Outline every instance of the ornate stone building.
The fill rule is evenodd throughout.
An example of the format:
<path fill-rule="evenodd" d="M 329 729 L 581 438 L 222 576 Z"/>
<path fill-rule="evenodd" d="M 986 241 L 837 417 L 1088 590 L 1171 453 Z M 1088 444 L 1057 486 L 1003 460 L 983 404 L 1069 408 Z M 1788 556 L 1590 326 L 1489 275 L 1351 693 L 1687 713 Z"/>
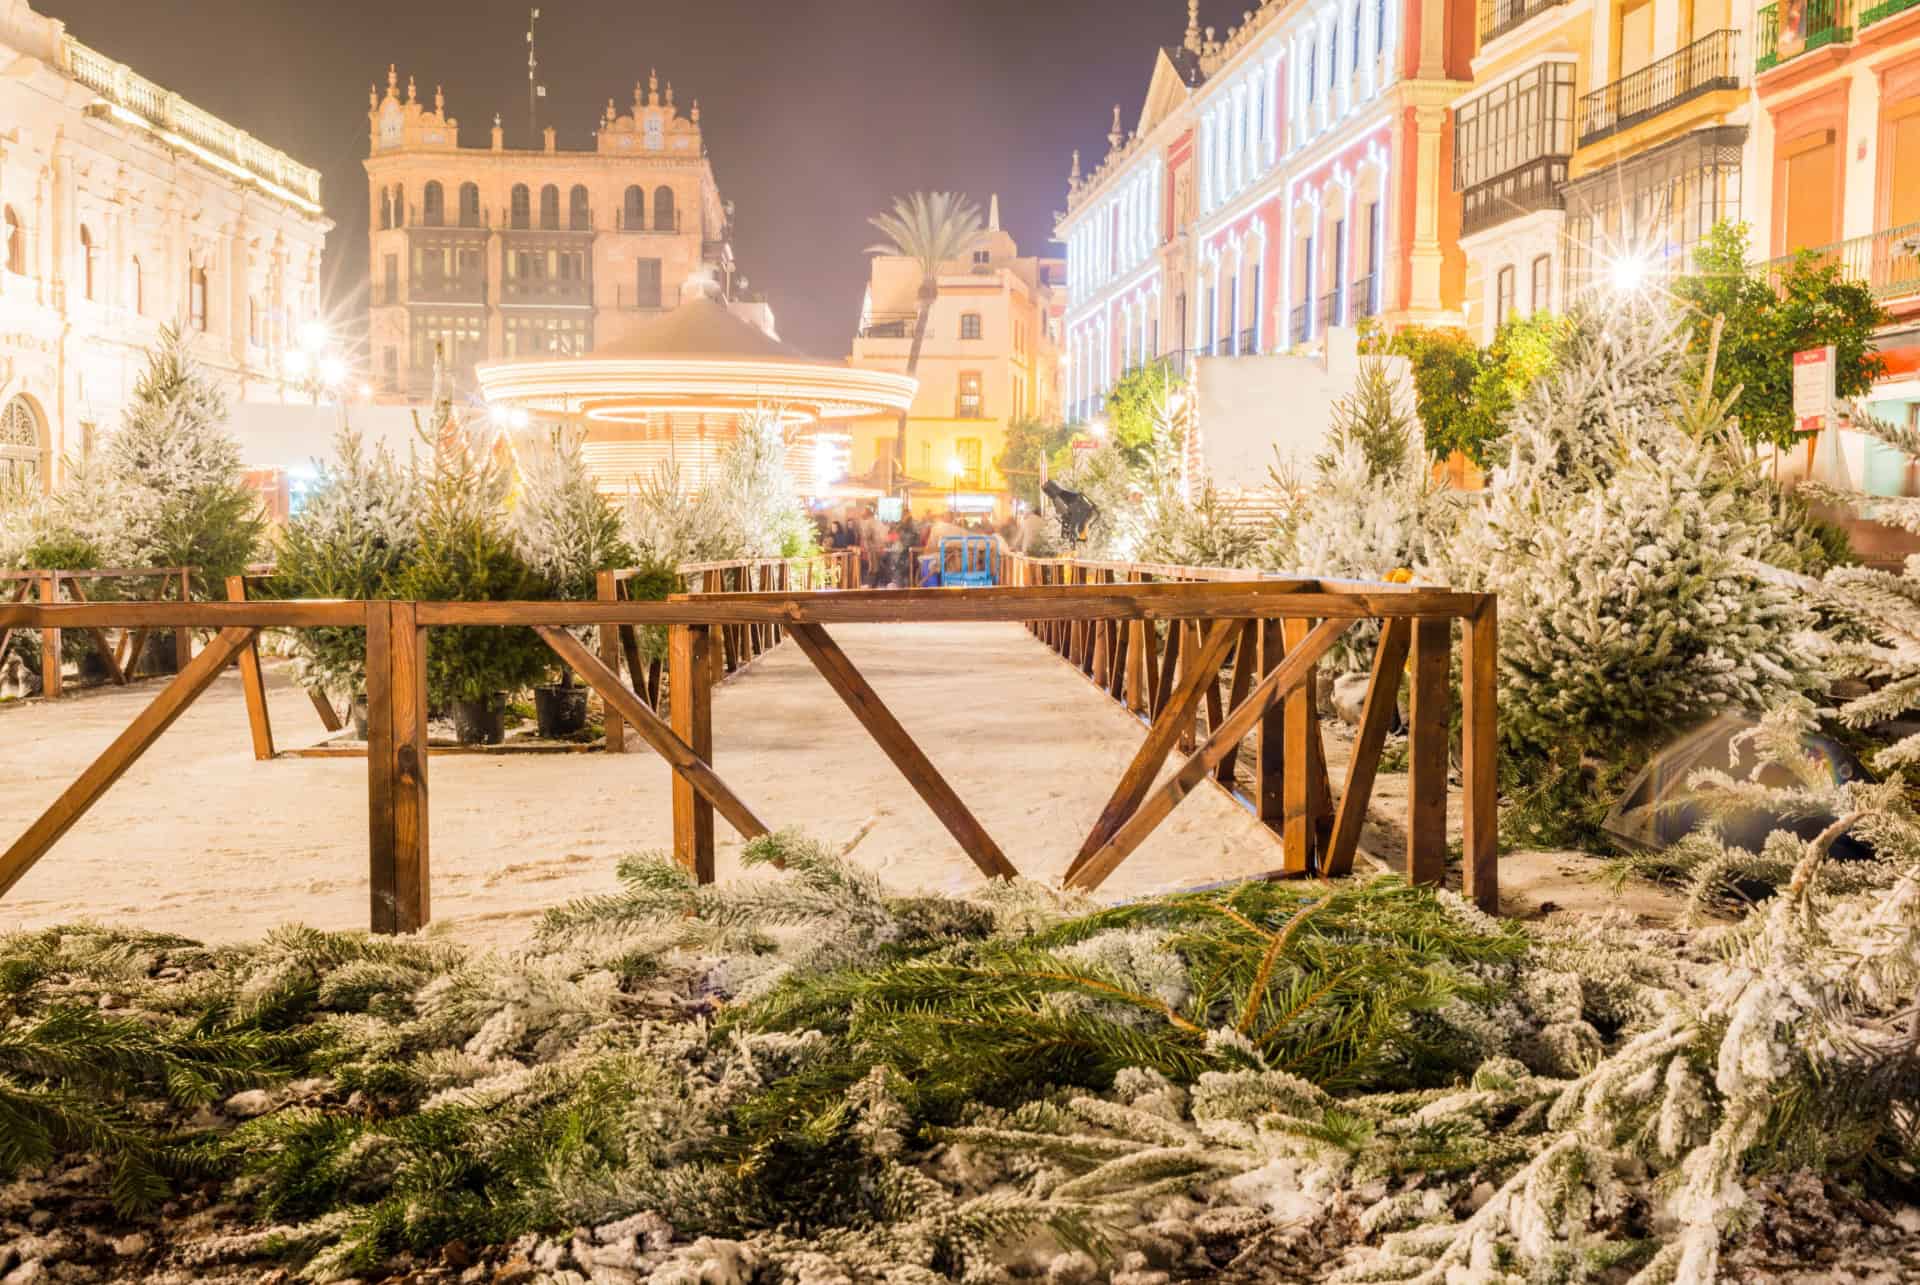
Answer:
<path fill-rule="evenodd" d="M 97 435 L 114 431 L 160 326 L 177 322 L 194 335 L 193 348 L 237 402 L 281 400 L 299 392 L 282 382 L 283 356 L 294 348 L 299 327 L 319 314 L 319 267 L 326 231 L 318 173 L 67 35 L 63 23 L 34 12 L 23 0 L 0 0 L 0 258 L 0 479 L 53 484 L 65 459 L 86 456 Z"/>
<path fill-rule="evenodd" d="M 415 398 L 429 391 L 436 345 L 448 355 L 456 379 L 471 392 L 475 364 L 550 354 L 580 354 L 621 340 L 654 317 L 680 303 L 688 277 L 711 275 L 730 304 L 743 305 L 729 241 L 730 210 L 719 194 L 701 133 L 698 101 L 682 113 L 671 86 L 651 75 L 622 113 L 610 99 L 589 150 L 561 150 L 549 126 L 541 151 L 507 149 L 497 115 L 487 146 L 462 146 L 459 126 L 437 89 L 430 104 L 390 67 L 385 92 L 370 90 L 370 344 L 373 382 L 383 393 Z"/>

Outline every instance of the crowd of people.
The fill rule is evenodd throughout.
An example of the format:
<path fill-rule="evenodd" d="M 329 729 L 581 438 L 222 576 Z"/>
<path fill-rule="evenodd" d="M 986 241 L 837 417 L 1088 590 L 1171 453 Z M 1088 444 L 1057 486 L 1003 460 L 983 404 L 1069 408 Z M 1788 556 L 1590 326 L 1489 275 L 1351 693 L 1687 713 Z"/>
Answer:
<path fill-rule="evenodd" d="M 856 548 L 860 551 L 863 585 L 869 588 L 904 588 L 936 583 L 934 575 L 944 540 L 952 537 L 997 535 L 1016 551 L 1025 551 L 1041 518 L 1032 512 L 1011 516 L 996 524 L 989 515 L 949 512 L 922 520 L 906 508 L 897 522 L 882 519 L 873 505 L 848 506 L 814 515 L 820 546 L 833 550 Z"/>

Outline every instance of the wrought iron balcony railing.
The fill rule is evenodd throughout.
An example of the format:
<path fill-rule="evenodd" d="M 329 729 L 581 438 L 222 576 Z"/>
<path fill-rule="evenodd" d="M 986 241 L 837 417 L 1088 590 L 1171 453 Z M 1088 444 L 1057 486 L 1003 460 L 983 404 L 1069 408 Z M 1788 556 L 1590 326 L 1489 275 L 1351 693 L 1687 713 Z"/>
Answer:
<path fill-rule="evenodd" d="M 423 274 L 413 277 L 408 284 L 408 300 L 417 303 L 451 303 L 484 304 L 486 300 L 486 281 L 484 275 L 461 276 L 457 275 Z"/>
<path fill-rule="evenodd" d="M 1610 136 L 1659 115 L 1707 92 L 1740 87 L 1738 56 L 1739 30 L 1719 30 L 1704 36 L 1680 50 L 1583 97 L 1580 101 L 1578 142 L 1583 146 Z"/>
<path fill-rule="evenodd" d="M 1463 207 L 1461 231 L 1463 236 L 1484 230 L 1525 214 L 1543 210 L 1558 210 L 1564 207 L 1563 189 L 1568 177 L 1568 156 L 1544 156 L 1462 192 Z"/>
<path fill-rule="evenodd" d="M 510 278 L 503 283 L 502 303 L 526 305 L 577 306 L 592 305 L 592 281 L 581 279 Z"/>
<path fill-rule="evenodd" d="M 1289 331 L 1291 342 L 1297 344 L 1309 341 L 1314 333 L 1312 325 L 1314 310 L 1311 301 L 1304 301 L 1291 309 Z"/>
<path fill-rule="evenodd" d="M 1238 352 L 1242 355 L 1256 355 L 1258 351 L 1257 329 L 1250 327 L 1240 330 L 1238 344 Z"/>
<path fill-rule="evenodd" d="M 1356 320 L 1377 315 L 1379 311 L 1378 289 L 1379 279 L 1376 274 L 1371 273 L 1353 280 L 1351 287 L 1353 301 L 1353 315 Z"/>
<path fill-rule="evenodd" d="M 1858 25 L 1861 30 L 1920 4 L 1920 0 L 1881 0 L 1881 2 L 1861 11 L 1859 17 Z"/>
<path fill-rule="evenodd" d="M 1344 293 L 1337 287 L 1320 297 L 1318 308 L 1318 328 L 1323 330 L 1343 323 Z"/>
<path fill-rule="evenodd" d="M 1540 13 L 1567 3 L 1569 0 L 1480 0 L 1478 11 L 1478 36 L 1482 45 L 1513 29 Z"/>
<path fill-rule="evenodd" d="M 1853 0 L 1806 0 L 1801 12 L 1801 28 L 1798 32 L 1781 30 L 1779 4 L 1770 4 L 1757 11 L 1756 72 L 1765 72 L 1785 61 L 1828 45 L 1850 42 L 1853 37 Z"/>
<path fill-rule="evenodd" d="M 1836 264 L 1844 277 L 1865 283 L 1880 301 L 1920 296 L 1920 221 L 1769 260 L 1763 265 L 1774 282 L 1801 255 L 1818 264 Z"/>

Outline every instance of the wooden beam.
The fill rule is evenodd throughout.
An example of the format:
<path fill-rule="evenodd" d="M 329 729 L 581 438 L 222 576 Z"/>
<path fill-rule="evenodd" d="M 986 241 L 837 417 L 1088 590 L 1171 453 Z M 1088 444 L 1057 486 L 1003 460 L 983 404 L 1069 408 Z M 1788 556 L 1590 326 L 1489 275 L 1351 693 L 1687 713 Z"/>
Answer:
<path fill-rule="evenodd" d="M 336 733 L 342 730 L 344 724 L 340 715 L 325 692 L 319 687 L 306 689 L 311 702 L 321 720 L 324 729 L 330 733 Z"/>
<path fill-rule="evenodd" d="M 951 787 L 825 630 L 816 624 L 790 624 L 789 633 L 835 691 L 973 861 L 990 878 L 1016 878 L 1019 873 Z"/>
<path fill-rule="evenodd" d="M 1415 885 L 1438 885 L 1444 882 L 1447 845 L 1446 815 L 1450 730 L 1450 696 L 1449 685 L 1451 626 L 1450 620 L 1417 620 L 1412 627 L 1412 672 L 1410 705 L 1409 763 L 1406 876 Z"/>
<path fill-rule="evenodd" d="M 256 635 L 239 653 L 239 663 L 242 679 L 243 696 L 255 758 L 260 761 L 270 761 L 274 756 L 275 750 Z M 229 601 L 246 601 L 245 577 L 236 575 L 228 577 L 226 583 Z"/>
<path fill-rule="evenodd" d="M 1282 714 L 1284 751 L 1282 832 L 1284 844 L 1284 872 L 1302 875 L 1312 869 L 1314 832 L 1310 783 L 1313 727 L 1312 708 L 1315 673 L 1310 665 L 1304 679 L 1287 696 Z M 1299 653 L 1309 632 L 1308 621 L 1288 617 L 1283 623 L 1289 661 Z"/>
<path fill-rule="evenodd" d="M 605 704 L 603 716 L 606 750 L 612 753 L 625 752 L 625 724 L 615 707 L 610 702 Z M 602 662 L 618 676 L 621 660 L 618 633 L 622 626 L 614 625 L 601 625 L 598 630 Z M 596 573 L 596 601 L 617 602 L 619 595 L 618 583 L 612 572 L 604 570 Z M 639 672 L 635 668 L 632 672 L 635 683 L 639 681 Z"/>
<path fill-rule="evenodd" d="M 120 686 L 127 685 L 127 676 L 116 658 L 114 648 L 109 645 L 102 628 L 91 627 L 86 630 L 89 635 L 114 684 Z M 69 589 L 77 602 L 85 603 L 89 600 L 76 579 L 69 582 Z"/>
<path fill-rule="evenodd" d="M 670 633 L 670 710 L 673 733 L 699 758 L 710 763 L 713 755 L 711 704 L 714 641 L 706 625 L 678 625 Z M 700 884 L 711 884 L 715 877 L 714 806 L 696 790 L 691 780 L 676 771 L 672 779 L 672 808 L 675 858 Z"/>
<path fill-rule="evenodd" d="M 1065 886 L 1087 892 L 1096 888 L 1157 828 L 1187 794 L 1204 781 L 1234 745 L 1246 736 L 1271 707 L 1297 694 L 1310 678 L 1315 663 L 1354 622 L 1329 620 L 1320 624 L 1252 691 L 1245 703 L 1235 709 L 1166 783 L 1154 792 L 1098 850 L 1065 877 Z"/>
<path fill-rule="evenodd" d="M 408 933 L 424 928 L 430 919 L 430 873 L 428 821 L 426 639 L 412 602 L 377 601 L 366 604 L 371 932 Z"/>
<path fill-rule="evenodd" d="M 1238 630 L 1232 622 L 1215 623 L 1202 646 L 1198 648 L 1192 664 L 1183 667 L 1180 680 L 1151 726 L 1141 747 L 1127 767 L 1065 876 L 1070 880 L 1097 850 L 1103 847 L 1138 808 L 1185 729 L 1190 729 L 1203 682 L 1215 675 Z M 1169 634 L 1170 653 L 1174 633 Z"/>
<path fill-rule="evenodd" d="M 1488 914 L 1498 913 L 1497 690 L 1498 630 L 1496 597 L 1488 595 L 1475 615 L 1465 622 L 1463 666 L 1463 895 Z"/>
<path fill-rule="evenodd" d="M 659 753 L 679 777 L 685 777 L 693 787 L 744 839 L 753 839 L 771 832 L 713 770 L 709 763 L 684 740 L 611 670 L 563 628 L 542 625 L 535 629 L 551 649 L 603 698 L 611 710 L 617 708 L 633 725 L 636 735 Z"/>
<path fill-rule="evenodd" d="M 1285 733 L 1283 708 L 1275 707 L 1266 712 L 1259 724 L 1259 732 L 1255 747 L 1255 777 L 1253 803 L 1256 817 L 1274 833 L 1282 832 L 1284 819 Z M 1258 631 L 1257 671 L 1264 677 L 1282 664 L 1286 649 L 1282 620 L 1271 618 L 1252 622 Z"/>
<path fill-rule="evenodd" d="M 0 857 L 0 895 L 4 895 L 46 853 L 151 746 L 204 691 L 257 631 L 232 627 L 221 632 L 195 662 L 183 668 L 118 737 L 83 772 Z"/>
<path fill-rule="evenodd" d="M 1322 865 L 1322 873 L 1330 878 L 1349 875 L 1376 777 L 1382 749 L 1395 713 L 1409 645 L 1409 627 L 1407 621 L 1387 621 L 1377 644 L 1368 691 L 1349 763 L 1345 787 L 1341 794 L 1332 835 Z"/>
<path fill-rule="evenodd" d="M 1253 684 L 1253 674 L 1257 662 L 1259 621 L 1247 621 L 1239 627 L 1240 631 L 1235 647 L 1233 672 L 1225 711 L 1228 716 L 1246 700 Z M 1235 776 L 1240 746 L 1237 741 L 1222 759 L 1216 773 L 1216 779 L 1231 792 L 1236 782 Z M 1220 720 L 1216 718 L 1210 726 L 1217 726 Z"/>
<path fill-rule="evenodd" d="M 49 700 L 59 699 L 63 693 L 62 629 L 42 627 L 41 632 L 41 658 L 42 698 Z M 56 605 L 59 600 L 57 576 L 49 573 L 42 576 L 39 591 L 41 604 L 49 606 Z"/>

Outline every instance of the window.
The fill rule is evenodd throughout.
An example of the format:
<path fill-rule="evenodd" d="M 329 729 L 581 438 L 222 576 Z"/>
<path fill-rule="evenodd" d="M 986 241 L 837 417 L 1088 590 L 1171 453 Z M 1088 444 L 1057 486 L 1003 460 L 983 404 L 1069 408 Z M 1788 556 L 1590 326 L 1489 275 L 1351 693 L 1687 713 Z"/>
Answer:
<path fill-rule="evenodd" d="M 389 346 L 383 348 L 383 367 L 385 384 L 389 390 L 397 390 L 399 386 L 399 351 L 397 347 Z"/>
<path fill-rule="evenodd" d="M 960 372 L 958 379 L 958 393 L 956 405 L 956 418 L 975 419 L 984 417 L 981 373 L 976 371 Z"/>
<path fill-rule="evenodd" d="M 1223 345 L 1228 352 L 1237 352 L 1238 334 L 1240 315 L 1240 281 L 1237 274 L 1230 284 L 1229 293 L 1229 313 Z"/>
<path fill-rule="evenodd" d="M 530 356 L 551 354 L 582 355 L 591 348 L 591 332 L 589 320 L 582 316 L 508 316 L 505 321 L 504 336 L 508 356 Z"/>
<path fill-rule="evenodd" d="M 1305 73 L 1303 80 L 1304 100 L 1310 106 L 1316 97 L 1318 83 L 1316 72 L 1316 43 L 1310 42 L 1306 50 Z"/>
<path fill-rule="evenodd" d="M 1328 29 L 1329 54 L 1327 60 L 1327 90 L 1330 101 L 1337 76 L 1340 46 L 1340 25 L 1336 14 Z"/>
<path fill-rule="evenodd" d="M 955 440 L 955 462 L 959 465 L 958 480 L 969 486 L 978 486 L 982 484 L 982 440 L 974 437 L 964 437 Z"/>
<path fill-rule="evenodd" d="M 140 260 L 137 255 L 132 257 L 130 264 L 130 291 L 135 315 L 144 315 L 144 285 L 142 268 Z"/>
<path fill-rule="evenodd" d="M 960 339 L 965 340 L 979 340 L 982 336 L 982 321 L 981 314 L 974 312 L 962 313 L 960 320 Z"/>
<path fill-rule="evenodd" d="M 392 197 L 391 189 L 382 187 L 380 194 L 379 225 L 380 230 L 386 230 L 391 228 L 393 224 Z"/>
<path fill-rule="evenodd" d="M 655 229 L 662 231 L 679 231 L 676 209 L 675 194 L 671 187 L 662 185 L 655 189 L 653 217 Z"/>
<path fill-rule="evenodd" d="M 991 251 L 987 250 L 975 250 L 972 255 L 972 263 L 977 266 L 988 266 L 991 262 Z"/>
<path fill-rule="evenodd" d="M 640 308 L 660 308 L 662 304 L 662 260 L 658 258 L 642 258 L 637 260 L 636 292 L 634 306 Z"/>
<path fill-rule="evenodd" d="M 559 191 L 557 186 L 549 184 L 543 187 L 540 200 L 540 227 L 546 230 L 558 230 L 560 226 L 559 203 Z"/>
<path fill-rule="evenodd" d="M 248 335 L 250 344 L 256 347 L 263 346 L 263 331 L 264 319 L 258 296 L 250 295 L 248 299 Z"/>
<path fill-rule="evenodd" d="M 444 192 L 441 183 L 437 181 L 429 181 L 423 190 L 422 223 L 430 227 L 442 226 L 444 222 Z"/>
<path fill-rule="evenodd" d="M 1783 155 L 1786 168 L 1786 209 L 1783 252 L 1790 254 L 1802 249 L 1817 248 L 1838 240 L 1837 171 L 1842 153 L 1835 131 L 1829 130 L 1789 145 Z"/>
<path fill-rule="evenodd" d="M 83 297 L 90 301 L 96 299 L 95 282 L 96 248 L 89 228 L 83 224 L 79 230 L 79 241 L 82 259 L 82 273 Z"/>
<path fill-rule="evenodd" d="M 1495 328 L 1502 326 L 1512 317 L 1515 297 L 1515 268 L 1511 265 L 1504 265 L 1497 271 L 1495 285 L 1494 312 Z"/>
<path fill-rule="evenodd" d="M 397 228 L 406 224 L 405 209 L 404 187 L 396 184 L 393 190 L 393 226 Z"/>
<path fill-rule="evenodd" d="M 42 476 L 42 453 L 40 443 L 39 419 L 31 403 L 21 396 L 14 396 L 0 412 L 0 491 L 23 487 L 39 489 Z"/>
<path fill-rule="evenodd" d="M 645 194 L 639 186 L 631 186 L 626 189 L 624 196 L 622 226 L 625 230 L 634 231 L 643 230 L 645 225 Z"/>
<path fill-rule="evenodd" d="M 480 196 L 477 184 L 469 182 L 462 184 L 459 193 L 459 220 L 462 227 L 481 227 Z"/>
<path fill-rule="evenodd" d="M 1544 254 L 1538 256 L 1533 260 L 1531 268 L 1531 288 L 1530 311 L 1534 313 L 1544 313 L 1550 308 L 1551 255 Z"/>
<path fill-rule="evenodd" d="M 387 253 L 384 257 L 383 268 L 383 294 L 380 302 L 389 305 L 398 303 L 400 299 L 398 273 L 399 255 Z"/>
<path fill-rule="evenodd" d="M 572 230 L 579 231 L 590 230 L 591 226 L 589 196 L 587 188 L 583 185 L 576 185 L 571 189 L 570 198 L 569 225 Z"/>
<path fill-rule="evenodd" d="M 196 267 L 190 270 L 188 285 L 188 320 L 190 328 L 203 332 L 208 329 L 208 278 L 205 268 Z"/>
<path fill-rule="evenodd" d="M 1334 298 L 1334 313 L 1329 320 L 1336 324 L 1344 319 L 1338 313 L 1344 303 L 1343 279 L 1347 266 L 1347 231 L 1345 219 L 1339 219 L 1334 222 L 1332 277 L 1331 288 L 1327 293 Z"/>
<path fill-rule="evenodd" d="M 525 230 L 530 227 L 530 192 L 525 184 L 517 184 L 512 188 L 510 200 L 510 228 Z"/>
<path fill-rule="evenodd" d="M 1574 63 L 1553 61 L 1510 79 L 1458 108 L 1455 114 L 1453 187 L 1463 194 L 1462 231 L 1471 233 L 1536 210 L 1559 208 L 1561 188 L 1567 178 L 1567 162 L 1574 146 Z"/>
<path fill-rule="evenodd" d="M 411 342 L 410 369 L 416 379 L 423 379 L 433 368 L 437 357 L 443 357 L 452 373 L 462 377 L 471 365 L 484 357 L 484 322 L 482 314 L 476 311 L 467 313 L 419 314 L 411 318 L 409 330 Z M 397 352 L 388 365 L 389 377 L 397 386 L 398 380 Z"/>
<path fill-rule="evenodd" d="M 24 229 L 14 208 L 8 205 L 4 211 L 5 235 L 5 256 L 7 270 L 17 275 L 26 275 L 26 253 Z"/>
<path fill-rule="evenodd" d="M 1376 58 L 1380 55 L 1384 47 L 1384 35 L 1387 14 L 1386 5 L 1386 0 L 1375 0 L 1374 10 L 1373 45 L 1373 51 Z"/>
<path fill-rule="evenodd" d="M 1741 157 L 1746 135 L 1745 126 L 1721 126 L 1697 130 L 1565 185 L 1563 189 L 1566 213 L 1563 269 L 1567 291 L 1579 291 L 1595 280 L 1610 247 L 1626 244 L 1649 245 L 1658 273 L 1690 266 L 1694 246 L 1721 220 L 1739 217 L 1742 184 Z"/>
<path fill-rule="evenodd" d="M 1249 306 L 1252 314 L 1248 328 L 1252 341 L 1248 348 L 1250 352 L 1258 352 L 1262 341 L 1262 318 L 1264 310 L 1262 303 L 1262 265 L 1257 261 L 1252 268 Z"/>
<path fill-rule="evenodd" d="M 1352 10 L 1351 45 L 1351 70 L 1357 73 L 1360 64 L 1362 43 L 1361 37 L 1362 25 L 1362 11 L 1360 5 L 1357 1 Z"/>

